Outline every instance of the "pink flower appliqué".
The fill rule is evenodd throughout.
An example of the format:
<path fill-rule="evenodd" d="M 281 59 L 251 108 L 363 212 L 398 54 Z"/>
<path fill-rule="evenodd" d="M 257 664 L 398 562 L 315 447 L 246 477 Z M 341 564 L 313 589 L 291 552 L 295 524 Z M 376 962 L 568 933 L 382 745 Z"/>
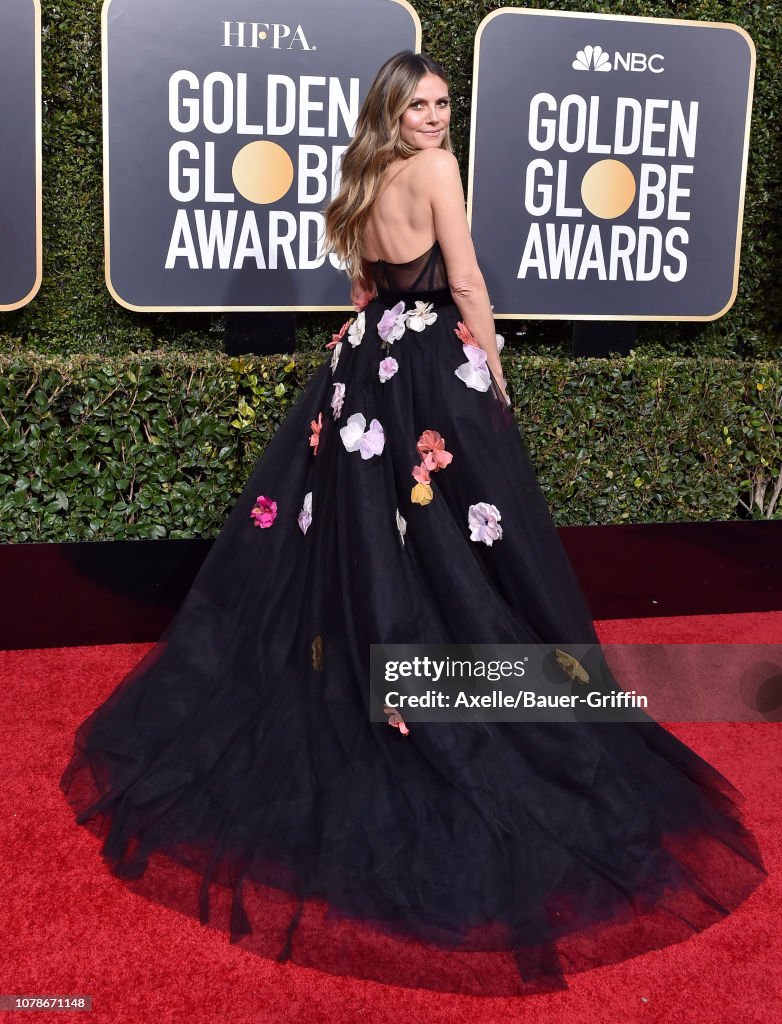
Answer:
<path fill-rule="evenodd" d="M 390 725 L 398 728 L 403 735 L 408 735 L 410 731 L 398 710 L 387 705 L 384 705 L 384 713 L 389 716 L 388 723 Z"/>
<path fill-rule="evenodd" d="M 324 346 L 327 349 L 332 349 L 341 341 L 345 334 L 345 333 L 353 322 L 354 317 L 346 321 L 338 332 L 332 334 L 332 340 Z"/>
<path fill-rule="evenodd" d="M 309 439 L 309 443 L 313 450 L 313 454 L 317 455 L 319 445 L 320 433 L 322 429 L 322 412 L 319 412 L 317 421 L 312 420 L 310 424 L 313 432 Z"/>
<path fill-rule="evenodd" d="M 387 357 L 382 360 L 379 365 L 379 379 L 381 383 L 385 383 L 397 373 L 398 369 L 398 362 L 392 357 Z"/>
<path fill-rule="evenodd" d="M 491 547 L 493 542 L 502 538 L 502 527 L 498 524 L 501 517 L 499 509 L 493 504 L 486 502 L 480 502 L 469 506 L 468 513 L 468 524 L 470 531 L 470 540 L 478 542 L 482 542 Z"/>
<path fill-rule="evenodd" d="M 423 462 L 421 464 L 413 468 L 412 473 L 413 478 L 420 484 L 429 484 L 431 479 L 429 471 Z"/>
<path fill-rule="evenodd" d="M 422 465 L 431 472 L 437 471 L 448 466 L 453 459 L 453 455 L 445 450 L 443 437 L 437 431 L 427 430 L 422 433 L 417 443 L 417 448 L 422 457 Z"/>
<path fill-rule="evenodd" d="M 256 499 L 256 504 L 251 511 L 250 515 L 254 521 L 254 525 L 263 528 L 267 528 L 272 525 L 277 515 L 277 503 L 267 496 L 259 495 Z"/>

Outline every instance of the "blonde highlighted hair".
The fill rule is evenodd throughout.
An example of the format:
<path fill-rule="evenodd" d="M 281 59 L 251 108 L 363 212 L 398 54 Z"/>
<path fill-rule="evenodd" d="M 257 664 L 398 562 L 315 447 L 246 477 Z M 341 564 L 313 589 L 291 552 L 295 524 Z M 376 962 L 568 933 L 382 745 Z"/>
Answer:
<path fill-rule="evenodd" d="M 333 251 L 343 263 L 349 278 L 353 280 L 362 277 L 364 229 L 376 197 L 383 173 L 393 160 L 409 158 L 420 150 L 401 139 L 400 120 L 416 91 L 420 79 L 427 73 L 436 74 L 448 84 L 448 77 L 441 65 L 428 56 L 408 50 L 393 55 L 380 68 L 368 92 L 358 115 L 354 137 L 342 155 L 340 189 L 325 210 L 325 252 Z M 446 127 L 440 147 L 452 152 L 450 133 Z"/>

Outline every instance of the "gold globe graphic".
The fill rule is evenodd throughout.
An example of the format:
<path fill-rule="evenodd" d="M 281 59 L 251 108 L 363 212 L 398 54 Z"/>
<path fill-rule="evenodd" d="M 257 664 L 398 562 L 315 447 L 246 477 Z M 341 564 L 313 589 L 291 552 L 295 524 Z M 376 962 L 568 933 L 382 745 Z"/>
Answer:
<path fill-rule="evenodd" d="M 294 172 L 292 160 L 286 151 L 276 143 L 265 141 L 255 141 L 246 145 L 237 153 L 232 166 L 232 178 L 237 191 L 248 201 L 261 205 L 274 203 L 285 195 L 293 184 Z"/>
<path fill-rule="evenodd" d="M 613 159 L 605 159 L 594 164 L 585 172 L 581 186 L 581 195 L 584 205 L 594 216 L 606 219 L 616 218 L 627 211 L 635 198 L 636 186 L 633 174 L 629 167 L 621 161 Z"/>

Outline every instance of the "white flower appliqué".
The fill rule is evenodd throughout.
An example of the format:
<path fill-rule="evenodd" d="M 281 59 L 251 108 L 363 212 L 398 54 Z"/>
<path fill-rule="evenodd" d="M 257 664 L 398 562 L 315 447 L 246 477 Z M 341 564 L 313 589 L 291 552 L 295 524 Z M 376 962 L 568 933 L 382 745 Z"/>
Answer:
<path fill-rule="evenodd" d="M 425 327 L 436 322 L 438 314 L 433 310 L 433 303 L 427 303 L 417 300 L 413 309 L 405 310 L 405 302 L 401 300 L 392 307 L 384 311 L 377 326 L 378 334 L 382 340 L 386 349 L 394 342 L 402 337 L 407 327 L 416 332 L 424 331 Z"/>
<path fill-rule="evenodd" d="M 407 327 L 414 331 L 419 332 L 423 331 L 426 326 L 434 323 L 437 319 L 437 313 L 433 311 L 433 303 L 425 303 L 420 301 L 416 301 L 414 309 L 408 312 L 407 317 Z"/>
<path fill-rule="evenodd" d="M 334 348 L 331 363 L 331 368 L 332 374 L 336 369 L 343 345 L 343 341 L 338 341 Z"/>
<path fill-rule="evenodd" d="M 502 538 L 502 527 L 498 524 L 502 514 L 495 505 L 487 502 L 480 502 L 469 506 L 468 513 L 468 524 L 470 531 L 470 540 L 478 542 L 482 542 L 491 547 L 493 542 Z"/>
<path fill-rule="evenodd" d="M 380 455 L 384 449 L 385 437 L 383 427 L 377 419 L 372 419 L 369 428 L 365 430 L 366 420 L 362 413 L 356 413 L 349 417 L 345 426 L 340 429 L 340 435 L 347 452 L 359 451 L 363 459 L 367 460 L 374 455 Z"/>
<path fill-rule="evenodd" d="M 405 536 L 407 525 L 405 518 L 401 516 L 401 515 L 397 507 L 395 515 L 396 515 L 396 523 L 402 545 L 403 547 L 405 543 Z"/>
<path fill-rule="evenodd" d="M 348 330 L 348 340 L 352 347 L 358 346 L 362 341 L 365 331 L 365 311 L 360 311 Z"/>

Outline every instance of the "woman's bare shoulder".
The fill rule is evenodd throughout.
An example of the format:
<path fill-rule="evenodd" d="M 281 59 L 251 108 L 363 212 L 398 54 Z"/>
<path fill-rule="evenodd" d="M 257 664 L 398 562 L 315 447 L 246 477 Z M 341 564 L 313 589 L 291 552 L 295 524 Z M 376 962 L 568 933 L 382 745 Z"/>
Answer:
<path fill-rule="evenodd" d="M 427 195 L 434 192 L 461 193 L 462 189 L 461 176 L 457 159 L 452 152 L 442 149 L 423 150 L 411 159 L 415 166 L 413 170 L 413 179 L 417 189 L 422 189 Z"/>
<path fill-rule="evenodd" d="M 428 174 L 440 172 L 448 173 L 454 170 L 458 173 L 459 169 L 458 161 L 453 153 L 441 148 L 422 150 L 410 159 L 416 170 Z"/>

